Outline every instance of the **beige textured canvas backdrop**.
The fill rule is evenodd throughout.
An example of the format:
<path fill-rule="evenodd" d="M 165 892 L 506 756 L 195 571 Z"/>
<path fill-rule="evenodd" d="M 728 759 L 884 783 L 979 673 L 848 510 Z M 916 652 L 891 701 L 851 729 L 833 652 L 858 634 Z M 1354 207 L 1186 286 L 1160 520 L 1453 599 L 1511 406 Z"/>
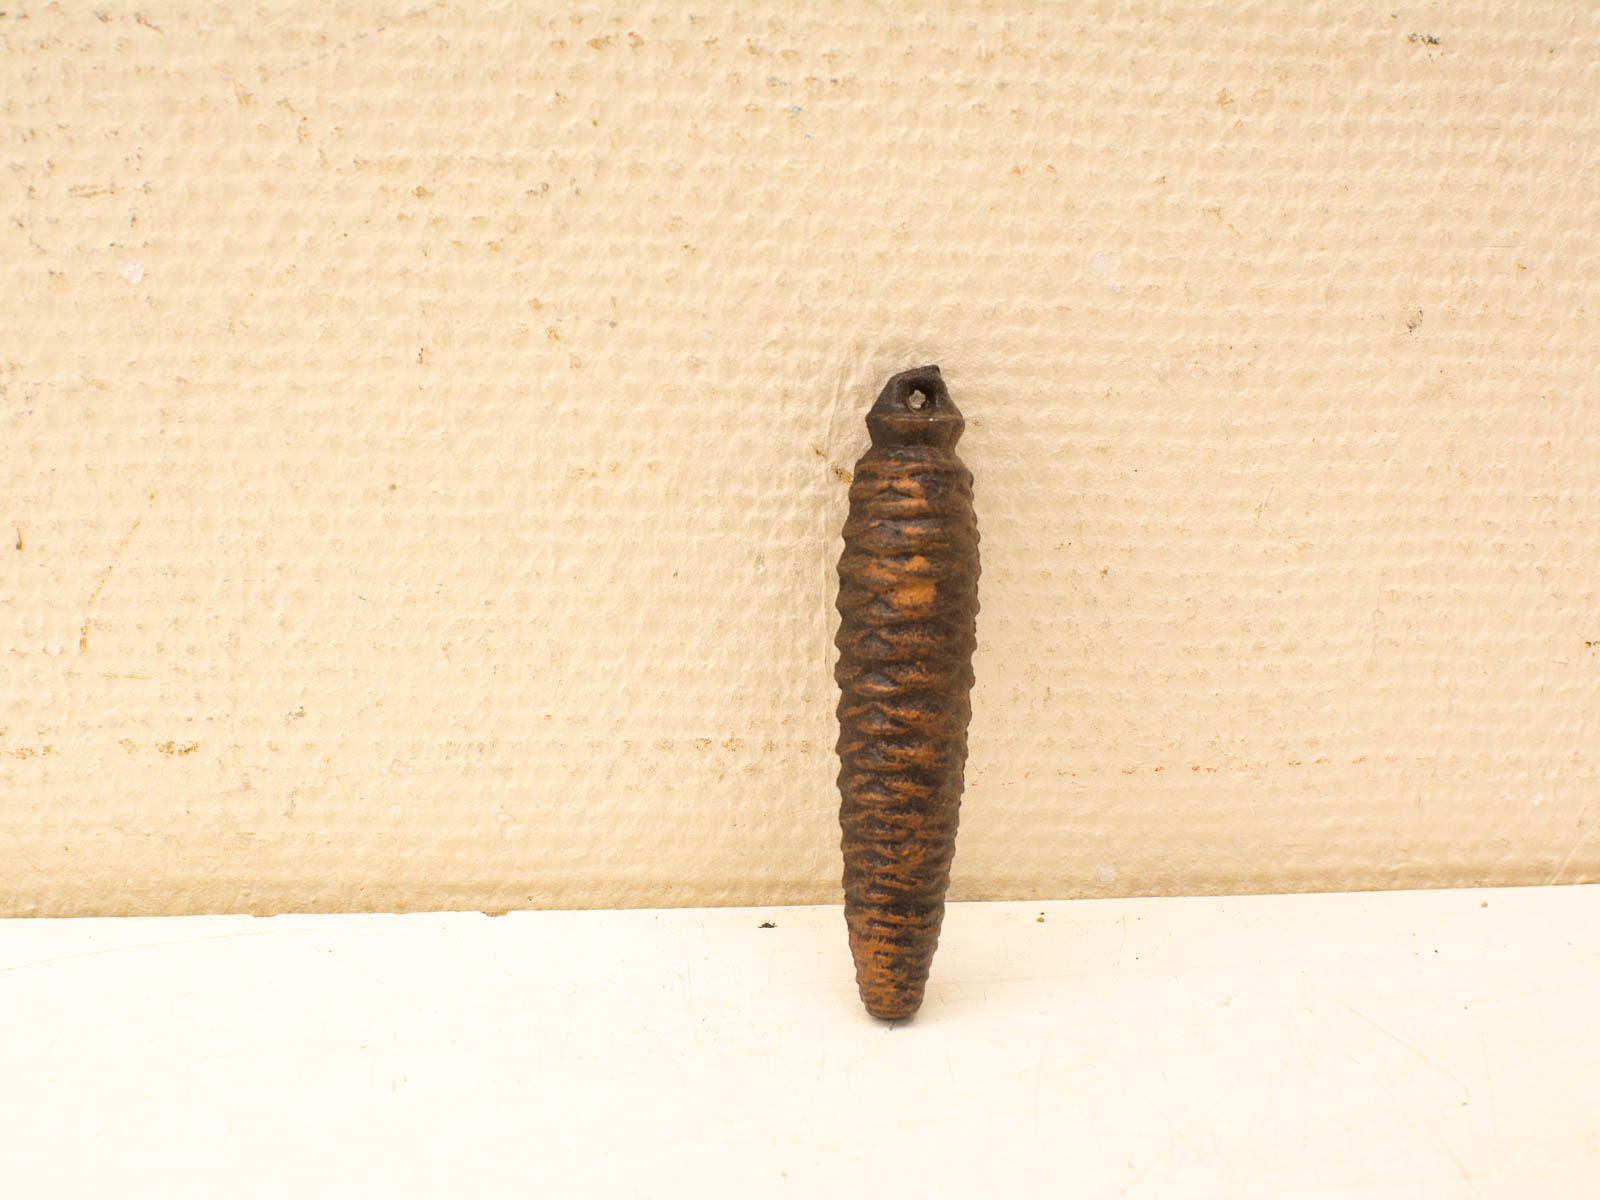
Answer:
<path fill-rule="evenodd" d="M 864 409 L 890 371 L 937 360 L 966 414 L 985 562 L 970 769 L 953 895 L 980 898 L 1578 881 L 1600 879 L 1600 150 L 1600 9 L 1588 4 L 885 8 L 843 4 L 558 9 L 516 5 L 196 6 L 19 2 L 0 15 L 0 518 L 0 912 L 39 914 L 804 902 L 837 900 L 832 571 Z"/>

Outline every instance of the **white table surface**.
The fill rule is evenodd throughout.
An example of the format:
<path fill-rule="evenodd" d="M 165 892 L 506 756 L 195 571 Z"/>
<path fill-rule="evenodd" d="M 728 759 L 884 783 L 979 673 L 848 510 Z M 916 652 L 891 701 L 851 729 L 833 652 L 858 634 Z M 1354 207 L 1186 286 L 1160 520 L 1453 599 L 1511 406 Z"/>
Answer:
<path fill-rule="evenodd" d="M 425 915 L 0 922 L 0 1191 L 6 1196 L 669 1196 L 1600 1197 L 1600 886 L 1540 889 L 958 905 L 950 908 L 924 1011 L 910 1023 L 880 1024 L 858 1007 L 839 908 L 765 908 Z"/>

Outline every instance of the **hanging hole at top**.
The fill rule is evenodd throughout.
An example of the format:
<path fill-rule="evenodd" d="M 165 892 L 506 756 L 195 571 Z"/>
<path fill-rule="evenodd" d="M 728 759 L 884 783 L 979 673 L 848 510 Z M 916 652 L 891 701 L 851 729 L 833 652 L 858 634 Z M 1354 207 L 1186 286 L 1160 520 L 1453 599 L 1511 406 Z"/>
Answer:
<path fill-rule="evenodd" d="M 931 390 L 919 385 L 914 385 L 908 392 L 906 398 L 906 406 L 913 411 L 926 412 L 933 410 L 938 404 L 938 396 Z"/>

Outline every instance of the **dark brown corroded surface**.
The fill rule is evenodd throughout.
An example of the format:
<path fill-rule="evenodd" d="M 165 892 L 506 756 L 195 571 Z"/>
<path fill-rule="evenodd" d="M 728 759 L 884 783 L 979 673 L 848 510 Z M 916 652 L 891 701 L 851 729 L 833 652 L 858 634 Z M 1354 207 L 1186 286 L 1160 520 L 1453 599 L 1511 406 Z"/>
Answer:
<path fill-rule="evenodd" d="M 862 999 L 871 1014 L 888 1019 L 909 1017 L 920 1005 L 940 931 L 954 850 L 967 749 L 979 568 L 971 474 L 953 451 L 965 425 L 935 365 L 893 376 L 866 418 L 873 445 L 855 466 L 839 571 L 839 743 L 846 921 Z"/>

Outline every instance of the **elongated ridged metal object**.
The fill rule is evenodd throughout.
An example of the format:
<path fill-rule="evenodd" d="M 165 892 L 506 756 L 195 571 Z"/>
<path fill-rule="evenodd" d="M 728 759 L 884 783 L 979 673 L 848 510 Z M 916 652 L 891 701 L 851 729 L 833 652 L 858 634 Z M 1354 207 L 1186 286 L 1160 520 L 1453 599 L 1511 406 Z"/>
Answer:
<path fill-rule="evenodd" d="M 910 1017 L 920 1006 L 942 923 L 964 781 L 979 577 L 978 536 L 972 501 L 972 475 L 953 451 L 965 425 L 935 365 L 891 377 L 866 418 L 873 445 L 855 466 L 839 571 L 837 662 L 841 815 L 846 920 L 861 996 L 869 1013 L 887 1019 Z"/>

